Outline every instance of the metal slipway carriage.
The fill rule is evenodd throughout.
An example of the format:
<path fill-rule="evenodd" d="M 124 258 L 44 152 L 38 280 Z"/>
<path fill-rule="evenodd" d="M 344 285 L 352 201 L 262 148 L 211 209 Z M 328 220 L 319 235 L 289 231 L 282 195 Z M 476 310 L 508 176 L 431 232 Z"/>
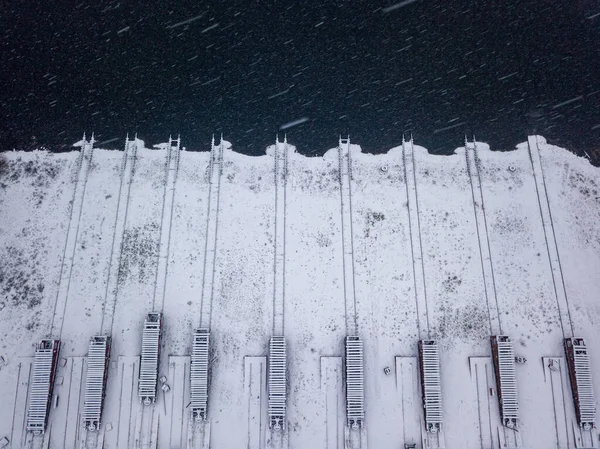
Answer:
<path fill-rule="evenodd" d="M 36 347 L 34 360 L 33 375 L 31 383 L 29 387 L 29 399 L 27 413 L 27 430 L 36 434 L 40 434 L 44 433 L 47 425 L 51 403 L 54 383 L 56 375 L 60 345 L 60 340 L 54 340 L 46 339 L 40 341 Z"/>
<path fill-rule="evenodd" d="M 162 314 L 158 313 L 149 313 L 144 322 L 142 341 L 142 347 L 138 388 L 139 399 L 146 405 L 150 405 L 156 401 L 157 391 L 158 370 L 159 366 L 162 323 Z"/>
<path fill-rule="evenodd" d="M 88 354 L 88 364 L 84 400 L 84 409 L 82 415 L 84 427 L 91 432 L 99 429 L 102 418 L 102 411 L 106 390 L 110 353 L 111 338 L 107 336 L 96 336 L 91 339 Z M 143 330 L 141 358 L 138 385 L 138 394 L 141 402 L 147 405 L 154 403 L 156 399 L 162 325 L 162 313 L 149 313 L 146 317 Z"/>
<path fill-rule="evenodd" d="M 579 426 L 585 430 L 595 427 L 596 402 L 592 382 L 590 361 L 585 342 L 582 338 L 565 338 L 564 343 L 571 384 L 577 419 Z"/>
<path fill-rule="evenodd" d="M 82 416 L 83 423 L 85 428 L 90 431 L 96 431 L 100 427 L 108 373 L 111 339 L 109 336 L 95 336 L 90 341 L 87 359 L 87 370 L 84 397 L 84 406 Z"/>
<path fill-rule="evenodd" d="M 43 434 L 47 428 L 59 358 L 60 340 L 44 339 L 37 343 L 33 365 L 32 379 L 29 385 L 26 430 L 36 435 Z M 111 345 L 111 336 L 93 336 L 89 344 L 82 416 L 83 425 L 89 432 L 100 429 L 107 380 Z M 583 338 L 565 338 L 564 346 L 578 425 L 585 430 L 594 429 L 596 408 L 589 355 Z M 514 365 L 519 358 L 514 355 L 513 341 L 506 335 L 491 336 L 491 348 L 497 387 L 502 425 L 517 430 L 519 425 L 518 393 Z M 419 340 L 418 347 L 420 380 L 425 422 L 427 432 L 436 433 L 442 430 L 443 420 L 439 350 L 436 340 Z M 163 316 L 159 313 L 149 313 L 144 321 L 138 391 L 140 401 L 147 406 L 156 402 Z M 287 366 L 286 343 L 284 337 L 273 337 L 270 345 L 269 364 L 269 411 L 270 427 L 277 431 L 285 431 L 287 383 Z M 346 337 L 346 378 L 347 424 L 352 428 L 362 427 L 364 418 L 364 399 L 363 344 L 359 336 Z M 192 416 L 195 420 L 206 420 L 207 414 L 209 375 L 209 329 L 197 329 L 194 334 L 191 373 L 190 371 Z"/>
<path fill-rule="evenodd" d="M 592 382 L 590 361 L 584 339 L 580 338 L 564 338 L 564 344 L 577 421 L 580 428 L 589 430 L 595 427 L 596 402 Z M 519 412 L 517 386 L 515 372 L 515 362 L 521 358 L 514 356 L 513 341 L 507 336 L 491 336 L 492 351 L 502 422 L 505 427 L 517 429 L 519 424 Z"/>

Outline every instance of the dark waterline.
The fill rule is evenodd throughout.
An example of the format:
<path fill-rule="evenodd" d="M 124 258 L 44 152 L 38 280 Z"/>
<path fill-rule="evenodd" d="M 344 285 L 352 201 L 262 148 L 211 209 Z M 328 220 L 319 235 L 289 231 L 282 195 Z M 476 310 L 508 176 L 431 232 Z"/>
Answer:
<path fill-rule="evenodd" d="M 320 154 L 337 143 L 338 134 L 348 134 L 368 152 L 381 152 L 399 144 L 404 133 L 412 133 L 416 141 L 434 153 L 447 154 L 462 143 L 465 133 L 490 143 L 493 149 L 509 150 L 532 133 L 542 134 L 551 142 L 581 154 L 600 149 L 600 0 L 523 0 L 514 2 L 459 0 L 444 2 L 420 0 L 402 6 L 404 2 L 345 1 L 341 2 L 180 2 L 175 8 L 160 2 L 122 2 L 82 3 L 74 8 L 63 2 L 2 6 L 3 35 L 0 54 L 0 90 L 1 94 L 0 149 L 29 149 L 42 146 L 55 150 L 66 149 L 85 132 L 95 131 L 98 141 L 112 141 L 104 146 L 121 148 L 126 133 L 137 133 L 150 144 L 165 141 L 170 133 L 181 134 L 188 149 L 207 149 L 212 133 L 223 133 L 239 152 L 261 154 L 277 133 L 285 133 L 303 154 Z M 281 126 L 294 121 L 303 122 L 281 131 Z"/>

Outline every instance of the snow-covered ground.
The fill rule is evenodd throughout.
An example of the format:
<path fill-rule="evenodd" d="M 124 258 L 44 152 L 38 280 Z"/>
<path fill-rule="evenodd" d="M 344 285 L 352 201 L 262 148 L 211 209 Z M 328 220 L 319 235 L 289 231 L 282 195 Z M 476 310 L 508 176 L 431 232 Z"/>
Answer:
<path fill-rule="evenodd" d="M 8 447 L 202 448 L 400 448 L 415 442 L 416 447 L 477 448 L 505 447 L 546 448 L 599 447 L 598 434 L 578 430 L 562 346 L 563 337 L 584 337 L 590 350 L 594 389 L 600 395 L 600 171 L 586 161 L 533 135 L 511 152 L 492 152 L 485 143 L 470 143 L 450 156 L 436 156 L 409 141 L 381 155 L 363 154 L 359 146 L 343 144 L 316 158 L 301 156 L 292 145 L 277 142 L 261 158 L 237 154 L 226 141 L 210 152 L 175 152 L 165 146 L 149 150 L 141 140 L 130 141 L 126 152 L 86 148 L 69 153 L 13 152 L 0 155 L 0 230 L 0 357 L 0 437 L 10 441 Z M 46 435 L 35 438 L 25 432 L 25 415 L 35 342 L 48 337 L 60 338 L 63 346 Z M 82 427 L 80 419 L 89 338 L 104 333 L 113 337 L 102 429 L 91 436 Z M 160 394 L 155 405 L 143 407 L 136 396 L 143 317 L 153 310 L 164 314 L 160 374 L 167 376 L 171 391 Z M 518 433 L 501 426 L 489 337 L 502 334 L 512 337 L 516 354 L 528 360 L 515 366 L 521 419 Z M 443 433 L 435 436 L 425 432 L 417 365 L 417 340 L 431 338 L 439 341 L 444 415 Z M 288 400 L 285 436 L 268 431 L 265 377 L 270 336 L 284 332 L 288 347 Z M 211 328 L 211 368 L 207 423 L 194 426 L 189 419 L 189 367 L 193 330 L 201 326 Z M 344 337 L 356 333 L 364 340 L 365 424 L 359 436 L 345 428 Z M 559 360 L 560 371 L 549 370 L 549 357 Z"/>

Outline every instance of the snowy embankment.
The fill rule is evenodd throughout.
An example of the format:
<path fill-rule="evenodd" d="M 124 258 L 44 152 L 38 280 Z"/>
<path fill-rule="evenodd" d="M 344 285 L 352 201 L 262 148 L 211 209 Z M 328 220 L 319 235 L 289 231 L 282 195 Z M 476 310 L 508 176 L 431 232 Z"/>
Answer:
<path fill-rule="evenodd" d="M 595 392 L 600 396 L 600 171 L 584 160 L 535 136 L 509 152 L 493 152 L 485 143 L 469 143 L 450 156 L 435 156 L 409 141 L 379 156 L 362 153 L 359 145 L 340 146 L 315 159 L 299 155 L 293 146 L 279 142 L 259 158 L 237 154 L 226 141 L 206 153 L 146 148 L 141 140 L 131 141 L 126 152 L 87 148 L 69 153 L 17 152 L 0 154 L 0 173 L 0 357 L 0 396 L 8 406 L 0 408 L 0 441 L 5 435 L 14 449 L 28 441 L 23 427 L 33 343 L 49 337 L 62 339 L 57 406 L 51 409 L 47 442 L 50 448 L 74 447 L 82 437 L 77 409 L 88 339 L 100 333 L 112 335 L 113 345 L 101 436 L 105 448 L 133 447 L 138 443 L 167 447 L 209 447 L 218 448 L 263 447 L 269 442 L 264 402 L 264 358 L 272 334 L 284 334 L 288 343 L 288 401 L 285 445 L 291 448 L 344 447 L 345 417 L 343 370 L 344 336 L 358 333 L 365 343 L 365 440 L 351 447 L 396 448 L 411 442 L 424 447 L 470 448 L 495 447 L 575 447 L 573 404 L 564 371 L 558 385 L 551 384 L 544 357 L 564 357 L 563 337 L 585 337 L 590 353 Z M 172 391 L 160 395 L 150 415 L 139 405 L 135 387 L 144 315 L 153 311 L 165 314 L 160 373 L 167 375 Z M 518 435 L 499 426 L 498 405 L 491 368 L 489 336 L 503 334 L 513 338 L 516 354 L 528 361 L 516 367 L 521 420 Z M 436 339 L 440 345 L 444 432 L 438 439 L 425 434 L 415 359 L 418 339 Z M 207 427 L 200 436 L 189 423 L 189 362 L 193 331 L 200 326 L 211 329 L 211 370 Z M 256 390 L 263 396 L 255 407 L 250 399 Z M 247 378 L 256 368 L 260 381 Z"/>

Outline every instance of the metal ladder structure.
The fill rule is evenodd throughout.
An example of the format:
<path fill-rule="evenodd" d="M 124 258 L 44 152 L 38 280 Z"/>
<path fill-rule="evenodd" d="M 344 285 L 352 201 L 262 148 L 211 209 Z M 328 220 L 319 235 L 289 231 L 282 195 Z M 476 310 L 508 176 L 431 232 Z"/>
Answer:
<path fill-rule="evenodd" d="M 29 386 L 29 398 L 27 412 L 26 430 L 38 435 L 45 432 L 49 414 L 60 346 L 60 340 L 41 340 L 36 347 L 33 370 L 32 380 Z"/>
<path fill-rule="evenodd" d="M 209 346 L 210 334 L 209 330 L 205 328 L 200 328 L 195 331 L 194 335 L 192 352 L 190 373 L 191 389 L 191 410 L 193 419 L 197 421 L 202 421 L 206 419 L 207 413 L 208 391 Z"/>
<path fill-rule="evenodd" d="M 286 343 L 284 336 L 272 336 L 270 343 L 268 363 L 268 405 L 269 427 L 276 430 L 284 429 L 286 421 L 286 405 L 287 383 L 287 366 Z"/>
<path fill-rule="evenodd" d="M 433 340 L 419 340 L 419 357 L 421 376 L 422 393 L 426 427 L 427 432 L 437 433 L 442 430 L 443 416 L 441 389 L 439 352 L 437 342 Z"/>
<path fill-rule="evenodd" d="M 146 405 L 156 402 L 157 383 L 160 352 L 160 346 L 162 323 L 162 313 L 148 313 L 144 322 L 141 357 L 139 376 L 138 390 L 140 401 Z"/>
<path fill-rule="evenodd" d="M 362 427 L 365 415 L 364 410 L 364 373 L 363 344 L 361 338 L 357 336 L 346 336 L 346 403 L 347 425 L 355 429 Z"/>
<path fill-rule="evenodd" d="M 519 424 L 519 415 L 518 394 L 515 371 L 515 360 L 513 342 L 508 336 L 492 336 L 491 339 L 492 352 L 496 378 L 502 425 L 512 429 L 517 429 Z"/>
<path fill-rule="evenodd" d="M 87 369 L 84 396 L 84 405 L 82 415 L 83 424 L 86 429 L 90 431 L 95 431 L 99 429 L 101 422 L 102 411 L 108 371 L 110 350 L 111 337 L 107 336 L 94 336 L 90 341 L 87 359 Z"/>
<path fill-rule="evenodd" d="M 580 427 L 586 430 L 592 429 L 595 425 L 596 403 L 592 380 L 590 361 L 585 342 L 583 338 L 565 338 L 564 343 L 569 369 L 569 374 L 575 406 L 577 420 Z"/>

